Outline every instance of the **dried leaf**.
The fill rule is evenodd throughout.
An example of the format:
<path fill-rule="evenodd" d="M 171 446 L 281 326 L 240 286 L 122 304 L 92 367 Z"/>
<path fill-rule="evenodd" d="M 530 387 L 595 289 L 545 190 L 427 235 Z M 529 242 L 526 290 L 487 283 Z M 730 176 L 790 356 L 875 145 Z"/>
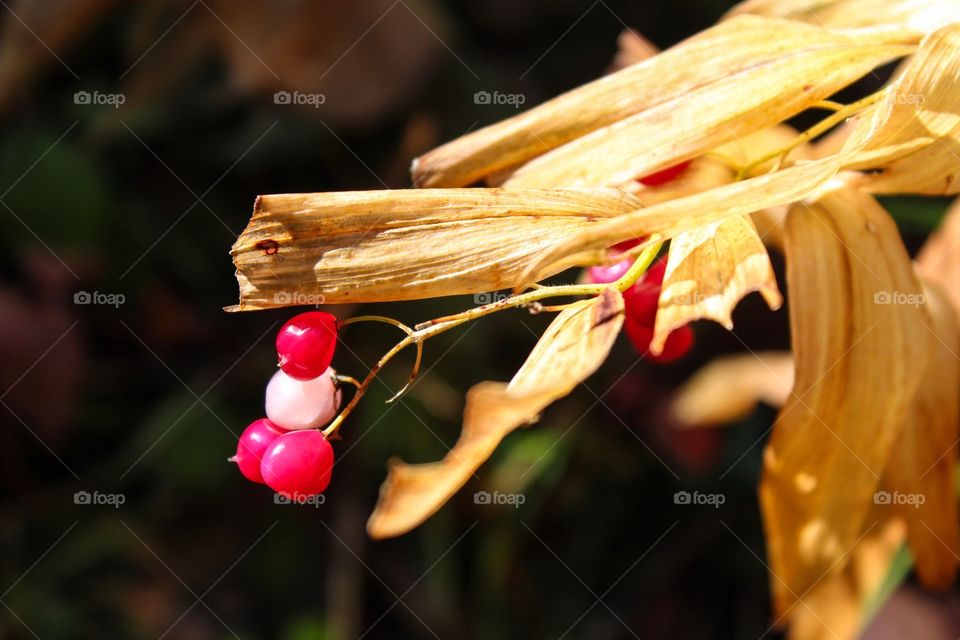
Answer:
<path fill-rule="evenodd" d="M 902 43 L 915 41 L 915 35 L 833 32 L 809 25 L 745 15 L 717 25 L 656 56 L 575 89 L 519 115 L 454 140 L 416 159 L 412 168 L 414 183 L 430 187 L 466 186 L 555 149 L 552 153 L 525 166 L 509 181 L 515 186 L 527 184 L 538 186 L 619 185 L 632 178 L 667 167 L 744 134 L 772 124 L 829 95 L 879 65 L 913 50 Z"/>
<path fill-rule="evenodd" d="M 917 258 L 917 272 L 924 280 L 935 284 L 942 288 L 949 294 L 956 309 L 960 310 L 960 200 L 956 200 L 953 204 L 938 228 L 926 241 Z"/>
<path fill-rule="evenodd" d="M 696 372 L 677 392 L 671 403 L 671 411 L 681 424 L 687 427 L 701 427 L 727 424 L 744 418 L 754 409 L 759 401 L 778 409 L 784 404 L 793 386 L 794 374 L 793 356 L 788 352 L 760 352 L 729 355 L 716 358 Z"/>
<path fill-rule="evenodd" d="M 678 234 L 671 242 L 667 266 L 658 304 L 654 335 L 649 350 L 655 355 L 660 354 L 668 336 L 674 330 L 698 319 L 712 319 L 729 330 L 733 328 L 732 311 L 740 300 L 750 292 L 759 291 L 771 309 L 778 309 L 783 302 L 767 252 L 749 216 L 733 216 L 722 221 L 709 224 Z"/>
<path fill-rule="evenodd" d="M 849 36 L 821 29 L 802 33 L 790 30 L 779 35 L 761 31 L 750 31 L 749 38 L 783 37 L 784 41 L 768 43 L 770 48 L 781 47 L 778 55 L 763 59 L 752 59 L 749 67 L 736 71 L 730 70 L 682 94 L 670 96 L 665 101 L 577 139 L 532 160 L 516 170 L 503 184 L 510 187 L 618 186 L 681 161 L 695 157 L 711 149 L 755 131 L 769 127 L 800 112 L 831 95 L 881 64 L 906 54 L 912 48 L 884 42 L 881 37 L 865 43 Z M 699 64 L 694 61 L 680 61 L 680 64 Z"/>
<path fill-rule="evenodd" d="M 417 526 L 441 507 L 491 454 L 502 439 L 513 430 L 536 420 L 542 409 L 572 390 L 603 363 L 623 324 L 623 299 L 615 289 L 608 289 L 602 295 L 561 312 L 548 328 L 524 364 L 509 384 L 484 382 L 473 387 L 467 395 L 462 434 L 454 447 L 440 462 L 415 465 L 395 461 L 391 463 L 388 476 L 382 487 L 379 502 L 368 523 L 368 531 L 374 539 L 400 535 Z"/>
<path fill-rule="evenodd" d="M 748 0 L 737 5 L 727 14 L 727 18 L 748 14 L 802 21 L 829 27 L 862 27 L 880 25 L 898 25 L 926 32 L 932 31 L 950 22 L 956 21 L 960 12 L 956 0 Z"/>
<path fill-rule="evenodd" d="M 760 493 L 772 570 L 777 579 L 772 581 L 776 612 L 782 614 L 823 578 L 843 568 L 850 550 L 863 533 L 865 520 L 882 473 L 886 467 L 926 365 L 925 311 L 915 304 L 922 292 L 893 220 L 872 197 L 847 188 L 830 193 L 811 206 L 797 204 L 787 218 L 787 277 L 796 372 L 795 388 L 777 420 L 765 454 Z"/>
<path fill-rule="evenodd" d="M 960 551 L 955 473 L 957 460 L 956 444 L 960 431 L 960 335 L 957 315 L 946 294 L 933 285 L 924 289 L 925 306 L 933 320 L 919 332 L 928 343 L 929 361 L 883 479 L 884 494 L 878 494 L 879 502 L 890 508 L 907 522 L 909 543 L 919 578 L 928 588 L 946 589 L 954 582 Z"/>
<path fill-rule="evenodd" d="M 779 124 L 772 127 L 758 131 L 720 147 L 710 153 L 725 159 L 737 170 L 750 164 L 779 150 L 793 146 L 785 155 L 760 164 L 748 171 L 747 177 L 759 176 L 774 170 L 779 164 L 786 166 L 802 161 L 812 160 L 816 158 L 814 147 L 806 142 L 797 145 L 796 140 L 800 134 L 797 130 L 787 124 Z M 783 250 L 783 226 L 787 210 L 786 204 L 753 212 L 751 217 L 764 244 Z"/>
<path fill-rule="evenodd" d="M 575 190 L 428 189 L 412 190 L 273 195 L 258 197 L 251 221 L 232 249 L 240 287 L 240 302 L 234 311 L 306 304 L 403 300 L 496 290 L 513 285 L 532 255 L 594 221 L 639 209 L 642 203 L 631 195 L 611 190 Z"/>
<path fill-rule="evenodd" d="M 515 283 L 519 286 L 537 281 L 549 273 L 554 273 L 588 252 L 602 250 L 620 241 L 657 234 L 662 238 L 668 239 L 688 230 L 779 205 L 789 204 L 808 196 L 828 182 L 836 173 L 844 156 L 834 156 L 829 158 L 802 164 L 765 175 L 725 185 L 694 195 L 665 202 L 608 220 L 595 221 L 545 251 L 523 271 L 522 277 Z"/>
<path fill-rule="evenodd" d="M 863 187 L 875 193 L 912 193 L 938 195 L 960 193 L 960 22 L 939 30 L 926 38 L 892 86 L 887 98 L 864 116 L 847 144 L 863 147 L 853 158 L 847 167 L 876 172 L 864 176 Z"/>

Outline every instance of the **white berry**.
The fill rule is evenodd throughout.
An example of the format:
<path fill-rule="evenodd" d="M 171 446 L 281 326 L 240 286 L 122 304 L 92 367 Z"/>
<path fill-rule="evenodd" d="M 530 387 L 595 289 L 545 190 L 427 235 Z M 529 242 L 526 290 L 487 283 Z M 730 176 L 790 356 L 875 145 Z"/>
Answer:
<path fill-rule="evenodd" d="M 332 368 L 328 368 L 325 373 L 316 378 L 308 380 L 297 380 L 278 369 L 266 387 L 266 415 L 275 424 L 287 430 L 306 429 L 314 429 L 327 423 L 335 416 L 340 404 L 341 393 L 334 383 L 334 372 Z"/>

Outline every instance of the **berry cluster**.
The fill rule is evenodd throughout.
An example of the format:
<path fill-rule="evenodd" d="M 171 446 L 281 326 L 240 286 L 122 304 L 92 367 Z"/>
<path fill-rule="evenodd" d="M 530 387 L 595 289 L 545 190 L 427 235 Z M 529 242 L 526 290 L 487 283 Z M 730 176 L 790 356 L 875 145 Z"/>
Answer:
<path fill-rule="evenodd" d="M 335 317 L 327 312 L 314 311 L 300 314 L 288 321 L 281 329 L 276 340 L 280 368 L 267 385 L 265 405 L 266 418 L 258 419 L 247 427 L 240 438 L 236 455 L 229 460 L 236 462 L 242 474 L 252 481 L 264 484 L 287 498 L 302 498 L 323 492 L 330 482 L 334 458 L 332 446 L 319 428 L 332 420 L 338 411 L 342 396 L 334 370 L 330 366 L 336 345 L 338 325 Z"/>
<path fill-rule="evenodd" d="M 659 298 L 667 262 L 660 258 L 624 294 L 626 319 L 624 328 L 630 341 L 640 355 L 658 363 L 670 363 L 682 357 L 692 348 L 694 336 L 689 324 L 679 328 L 669 334 L 661 354 L 655 356 L 648 351 L 652 340 Z M 625 259 L 607 266 L 588 268 L 586 276 L 588 281 L 596 284 L 613 282 L 624 276 L 633 264 L 634 259 Z M 658 186 L 674 180 L 686 170 L 691 161 L 687 161 L 640 178 L 639 182 L 647 186 Z M 615 245 L 611 250 L 616 254 L 625 252 L 638 244 L 639 239 Z"/>

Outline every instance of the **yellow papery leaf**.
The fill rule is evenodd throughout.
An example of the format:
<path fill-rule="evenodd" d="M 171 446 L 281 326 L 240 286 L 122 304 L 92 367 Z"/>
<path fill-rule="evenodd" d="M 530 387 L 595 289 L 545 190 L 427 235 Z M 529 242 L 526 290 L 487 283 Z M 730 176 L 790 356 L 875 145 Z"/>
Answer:
<path fill-rule="evenodd" d="M 883 479 L 884 492 L 877 494 L 877 501 L 907 522 L 909 543 L 919 580 L 928 588 L 945 589 L 953 583 L 958 563 L 958 515 L 955 476 L 957 460 L 957 440 L 960 435 L 960 327 L 955 310 L 945 293 L 934 286 L 927 286 L 924 291 L 925 306 L 932 319 L 919 332 L 928 344 L 929 361 Z"/>
<path fill-rule="evenodd" d="M 847 168 L 871 170 L 863 179 L 863 187 L 874 193 L 914 193 L 935 195 L 960 193 L 960 22 L 939 30 L 926 38 L 915 55 L 909 61 L 883 100 L 866 114 L 851 135 L 848 144 L 862 148 L 853 157 Z"/>
<path fill-rule="evenodd" d="M 252 219 L 231 250 L 240 287 L 240 304 L 232 310 L 258 309 L 291 305 L 404 300 L 495 290 L 512 286 L 532 255 L 594 221 L 631 211 L 643 206 L 634 196 L 613 190 L 577 190 L 429 189 L 272 195 L 258 197 Z"/>
<path fill-rule="evenodd" d="M 780 615 L 829 574 L 842 570 L 850 550 L 862 535 L 865 519 L 927 363 L 926 313 L 917 303 L 923 296 L 894 222 L 878 203 L 868 195 L 846 188 L 832 192 L 813 205 L 794 205 L 787 218 L 787 277 L 796 378 L 790 398 L 778 417 L 765 453 L 760 495 L 770 557 L 775 608 Z"/>
<path fill-rule="evenodd" d="M 748 0 L 737 5 L 727 14 L 727 18 L 751 14 L 802 21 L 829 27 L 861 27 L 881 25 L 898 25 L 926 32 L 932 31 L 946 24 L 960 20 L 960 6 L 956 0 Z"/>
<path fill-rule="evenodd" d="M 677 392 L 671 403 L 671 413 L 685 427 L 707 427 L 727 424 L 746 417 L 760 401 L 779 409 L 786 400 L 793 386 L 794 374 L 794 362 L 790 352 L 761 352 L 729 355 L 713 359 L 694 374 Z"/>
<path fill-rule="evenodd" d="M 956 309 L 960 310 L 960 200 L 956 200 L 952 205 L 938 229 L 928 238 L 917 257 L 917 271 L 922 279 L 936 284 L 948 293 Z"/>
<path fill-rule="evenodd" d="M 412 465 L 396 461 L 391 462 L 388 476 L 381 488 L 378 504 L 368 522 L 368 531 L 374 539 L 400 535 L 416 527 L 441 507 L 491 454 L 503 438 L 512 431 L 536 420 L 541 412 L 554 401 L 566 395 L 600 366 L 614 343 L 623 323 L 623 298 L 612 287 L 596 298 L 582 302 L 561 312 L 553 321 L 510 383 L 483 382 L 473 387 L 467 395 L 462 433 L 458 441 L 442 461 L 433 463 Z"/>
<path fill-rule="evenodd" d="M 701 193 L 664 202 L 611 219 L 593 222 L 542 253 L 524 271 L 516 285 L 520 286 L 533 282 L 570 264 L 576 256 L 592 251 L 605 249 L 620 241 L 656 234 L 662 239 L 669 239 L 685 231 L 771 207 L 788 204 L 804 198 L 823 186 L 836 174 L 844 156 L 840 155 L 798 165 L 769 174 L 717 187 Z"/>
<path fill-rule="evenodd" d="M 662 102 L 581 137 L 531 160 L 516 170 L 503 184 L 510 187 L 617 186 L 690 158 L 755 131 L 769 127 L 804 110 L 838 91 L 878 66 L 912 51 L 911 47 L 888 43 L 880 36 L 866 42 L 847 34 L 818 29 L 803 34 L 788 28 L 783 34 L 767 33 L 760 29 L 743 35 L 745 39 L 785 38 L 767 46 L 780 49 L 778 55 L 754 58 L 743 69 L 730 69 L 680 94 L 670 96 Z M 691 60 L 679 64 L 699 64 Z"/>
<path fill-rule="evenodd" d="M 759 291 L 771 309 L 778 309 L 783 302 L 768 254 L 749 216 L 734 216 L 721 221 L 701 226 L 679 234 L 671 240 L 668 260 L 658 304 L 654 335 L 650 345 L 651 354 L 660 355 L 669 333 L 697 319 L 712 319 L 729 330 L 733 328 L 732 311 L 740 300 L 750 292 Z"/>
<path fill-rule="evenodd" d="M 518 166 L 561 146 L 544 166 L 536 164 L 520 170 L 510 182 L 537 186 L 618 185 L 629 179 L 671 165 L 745 133 L 768 126 L 843 87 L 876 66 L 912 51 L 915 34 L 836 32 L 800 23 L 745 16 L 719 24 L 653 57 L 572 90 L 523 113 L 450 142 L 416 159 L 411 169 L 415 185 L 430 187 L 469 186 L 487 177 Z M 606 148 L 616 156 L 600 157 L 598 147 Z M 570 160 L 583 168 L 582 175 L 566 163 Z M 593 132 L 588 140 L 561 147 Z M 590 151 L 590 161 L 578 153 Z M 571 174 L 568 181 L 560 164 Z M 614 166 L 625 155 L 627 162 Z M 599 162 L 598 171 L 588 165 Z"/>

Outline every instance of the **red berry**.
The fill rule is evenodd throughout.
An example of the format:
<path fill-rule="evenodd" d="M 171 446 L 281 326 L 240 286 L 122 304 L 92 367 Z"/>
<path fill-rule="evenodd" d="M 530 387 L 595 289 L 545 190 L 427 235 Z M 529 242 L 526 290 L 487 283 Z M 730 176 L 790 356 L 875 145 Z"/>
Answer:
<path fill-rule="evenodd" d="M 335 350 L 337 338 L 337 319 L 330 313 L 319 311 L 302 313 L 290 319 L 279 331 L 276 342 L 280 368 L 288 375 L 299 380 L 313 379 L 324 373 L 330 365 Z"/>
<path fill-rule="evenodd" d="M 669 182 L 680 176 L 690 165 L 692 161 L 688 160 L 666 168 L 657 172 L 652 173 L 638 179 L 638 181 L 647 186 L 659 186 Z"/>
<path fill-rule="evenodd" d="M 236 455 L 230 461 L 236 462 L 242 474 L 251 481 L 259 483 L 264 483 L 260 470 L 262 457 L 265 451 L 272 442 L 285 432 L 266 418 L 262 418 L 250 424 L 241 435 L 238 444 Z"/>
<path fill-rule="evenodd" d="M 301 430 L 286 433 L 275 439 L 264 453 L 261 464 L 261 472 L 265 482 L 271 489 L 290 499 L 303 498 L 323 492 L 330 482 L 334 460 L 333 448 L 322 433 L 316 430 Z"/>
<path fill-rule="evenodd" d="M 666 339 L 662 353 L 658 355 L 654 355 L 649 352 L 649 347 L 654 334 L 653 327 L 633 321 L 628 318 L 625 324 L 625 329 L 629 339 L 638 353 L 643 357 L 660 364 L 664 364 L 676 361 L 688 353 L 692 347 L 694 339 L 693 332 L 689 325 L 685 325 L 671 332 Z"/>

